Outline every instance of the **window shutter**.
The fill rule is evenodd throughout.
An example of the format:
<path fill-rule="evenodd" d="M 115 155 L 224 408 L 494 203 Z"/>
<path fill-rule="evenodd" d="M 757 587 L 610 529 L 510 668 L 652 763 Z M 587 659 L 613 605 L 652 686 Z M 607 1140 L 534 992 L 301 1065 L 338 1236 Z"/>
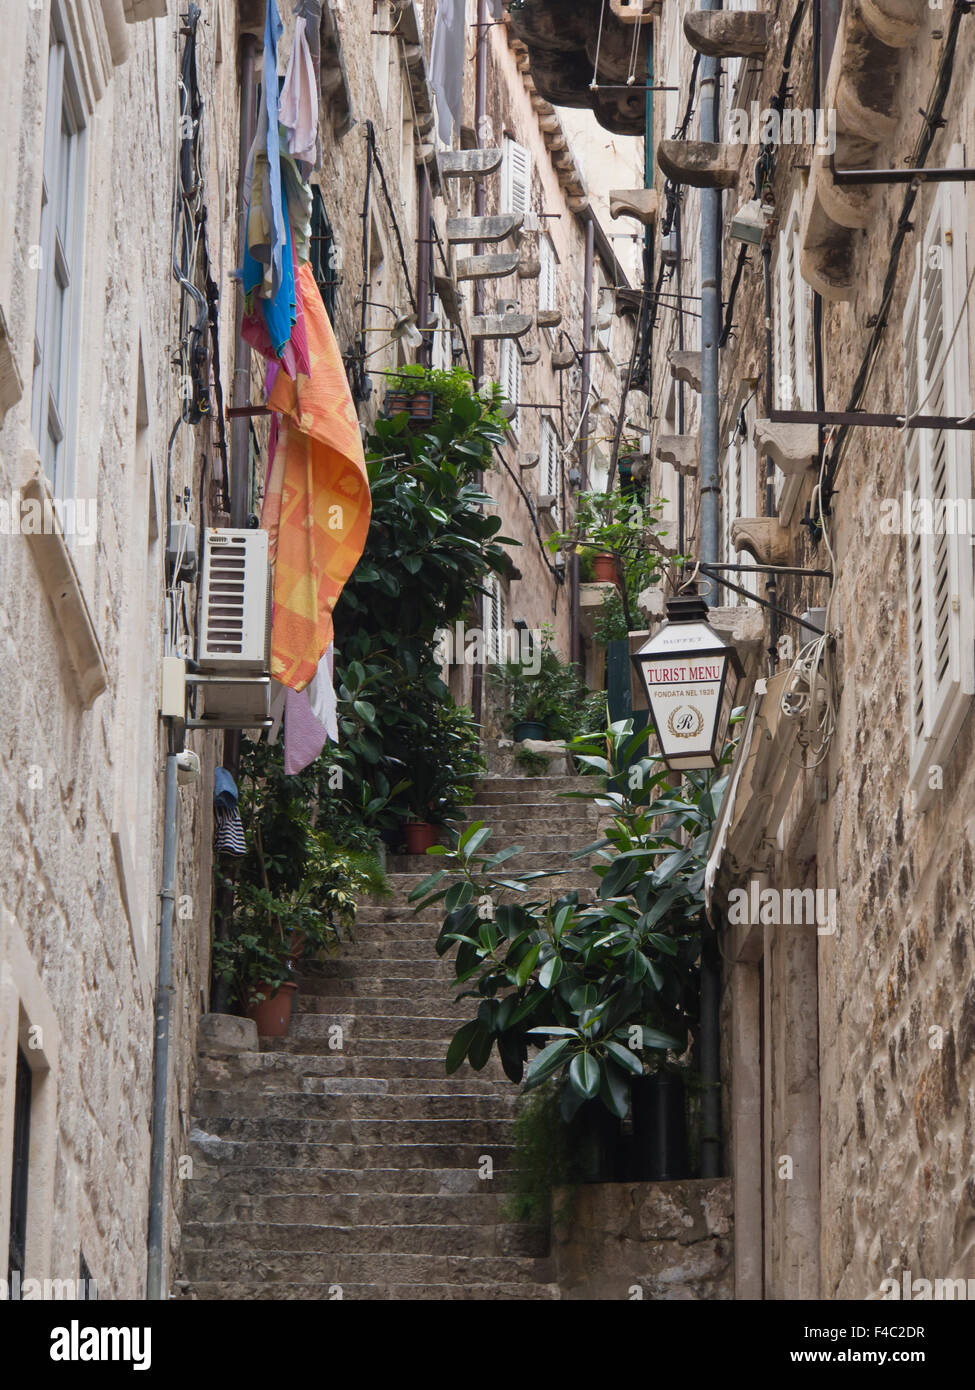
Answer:
<path fill-rule="evenodd" d="M 551 514 L 553 519 L 557 524 L 559 518 L 561 497 L 561 449 L 559 437 L 555 427 L 549 417 L 543 417 L 541 439 L 539 489 L 540 494 L 556 498 Z"/>
<path fill-rule="evenodd" d="M 540 241 L 540 256 L 541 268 L 539 282 L 539 307 L 541 311 L 551 310 L 557 307 L 557 262 L 551 241 L 547 236 L 543 236 Z"/>
<path fill-rule="evenodd" d="M 502 190 L 502 211 L 522 215 L 527 214 L 530 208 L 531 171 L 531 156 L 529 151 L 510 137 L 505 136 Z"/>
<path fill-rule="evenodd" d="M 493 574 L 488 582 L 488 595 L 485 605 L 484 630 L 487 663 L 495 664 L 503 662 L 507 657 L 505 637 L 507 623 L 506 608 L 506 594 L 497 575 Z"/>
<path fill-rule="evenodd" d="M 513 339 L 503 339 L 500 357 L 500 384 L 508 401 L 516 406 L 521 397 L 521 381 L 522 365 L 520 353 L 516 343 Z M 512 433 L 518 434 L 520 419 L 520 411 L 516 410 L 510 422 Z"/>
<path fill-rule="evenodd" d="M 975 651 L 972 638 L 973 614 L 971 542 L 966 523 L 971 492 L 971 440 L 963 431 L 906 430 L 905 435 L 905 475 L 910 501 L 922 503 L 908 515 L 908 589 L 910 613 L 911 774 L 914 790 L 927 790 L 927 768 L 946 757 L 975 690 Z M 940 186 L 928 221 L 904 320 L 905 395 L 907 412 L 955 415 L 968 410 L 968 364 L 966 324 L 961 324 L 946 359 L 946 348 L 964 305 L 966 278 L 963 202 L 951 186 Z"/>

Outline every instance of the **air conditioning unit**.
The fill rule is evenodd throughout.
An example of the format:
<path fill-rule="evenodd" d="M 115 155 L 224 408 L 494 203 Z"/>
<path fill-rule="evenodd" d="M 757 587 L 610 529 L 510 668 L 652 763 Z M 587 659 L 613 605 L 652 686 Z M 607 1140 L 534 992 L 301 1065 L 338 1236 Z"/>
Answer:
<path fill-rule="evenodd" d="M 206 528 L 197 659 L 201 672 L 223 675 L 264 675 L 268 671 L 270 642 L 270 599 L 268 533 L 262 530 Z"/>

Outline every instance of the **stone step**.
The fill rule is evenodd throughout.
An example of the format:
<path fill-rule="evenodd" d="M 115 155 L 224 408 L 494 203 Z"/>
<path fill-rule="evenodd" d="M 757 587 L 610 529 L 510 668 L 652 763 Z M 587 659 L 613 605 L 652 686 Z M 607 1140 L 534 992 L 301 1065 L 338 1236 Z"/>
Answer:
<path fill-rule="evenodd" d="M 510 1097 L 472 1093 L 455 1085 L 452 1092 L 443 1094 L 419 1093 L 392 1095 L 384 1090 L 371 1095 L 292 1092 L 264 1094 L 227 1091 L 199 1090 L 195 1094 L 193 1114 L 214 1134 L 213 1121 L 219 1118 L 314 1119 L 373 1121 L 396 1120 L 485 1120 L 514 1118 L 517 1090 L 512 1085 Z"/>
<path fill-rule="evenodd" d="M 370 1257 L 381 1261 L 399 1255 L 427 1258 L 450 1256 L 480 1258 L 515 1256 L 547 1256 L 547 1240 L 542 1232 L 505 1224 L 321 1225 L 304 1222 L 285 1224 L 234 1219 L 210 1223 L 191 1221 L 182 1226 L 183 1262 L 187 1267 L 196 1253 L 219 1258 L 240 1254 L 260 1261 L 263 1253 L 302 1255 L 325 1262 L 338 1256 Z"/>
<path fill-rule="evenodd" d="M 409 1282 L 465 1285 L 543 1281 L 548 1273 L 547 1261 L 523 1256 L 490 1255 L 481 1257 L 404 1253 L 381 1254 L 367 1253 L 332 1254 L 318 1251 L 265 1250 L 256 1255 L 253 1251 L 187 1250 L 183 1256 L 183 1278 L 191 1282 L 197 1278 L 215 1282 L 238 1281 L 268 1285 L 299 1282 L 329 1284 L 355 1283 L 400 1284 Z"/>
<path fill-rule="evenodd" d="M 409 1048 L 409 1056 L 405 1056 L 398 1040 L 392 1039 L 380 1044 L 359 1043 L 359 1050 L 342 1052 L 343 1074 L 363 1078 L 442 1078 L 446 1076 L 445 1067 L 446 1047 L 441 1043 L 417 1043 Z M 336 1056 L 326 1038 L 269 1038 L 260 1039 L 262 1050 L 272 1054 L 292 1054 L 304 1056 Z M 454 1075 L 459 1079 L 466 1079 L 468 1075 L 501 1078 L 503 1073 L 495 1055 L 491 1063 L 480 1072 L 473 1072 L 466 1062 Z"/>
<path fill-rule="evenodd" d="M 447 1150 L 452 1144 L 466 1150 L 473 1146 L 487 1147 L 497 1144 L 511 1144 L 513 1117 L 471 1118 L 387 1118 L 379 1119 L 277 1115 L 255 1116 L 206 1116 L 206 1134 L 247 1145 L 280 1142 L 296 1146 L 330 1146 L 353 1145 L 361 1147 L 413 1148 L 430 1145 Z"/>
<path fill-rule="evenodd" d="M 352 1009 L 357 1010 L 365 999 L 385 999 L 410 997 L 416 999 L 443 1000 L 444 996 L 450 998 L 454 982 L 453 957 L 438 958 L 431 950 L 432 966 L 426 967 L 422 961 L 398 963 L 394 973 L 363 972 L 362 967 L 352 963 L 347 964 L 345 972 L 321 977 L 300 977 L 299 1007 L 313 1009 L 319 1007 L 308 1003 L 313 999 L 333 1001 L 331 1008 L 342 998 L 355 1002 Z M 416 966 L 411 972 L 406 966 Z"/>
<path fill-rule="evenodd" d="M 482 1178 L 477 1168 L 376 1166 L 352 1169 L 338 1165 L 326 1168 L 297 1168 L 291 1163 L 282 1165 L 208 1161 L 204 1156 L 196 1157 L 188 1191 L 188 1201 L 238 1201 L 244 1196 L 252 1200 L 266 1196 L 283 1197 L 336 1196 L 355 1191 L 361 1200 L 374 1195 L 425 1196 L 439 1200 L 462 1195 L 468 1200 L 489 1190 L 494 1197 L 503 1194 L 510 1184 L 509 1174 L 495 1166 L 492 1179 Z"/>
<path fill-rule="evenodd" d="M 422 1016 L 379 1015 L 362 1017 L 334 1013 L 298 1013 L 292 1017 L 290 1037 L 296 1040 L 329 1039 L 329 1030 L 338 1025 L 344 1030 L 343 1051 L 348 1051 L 353 1039 L 359 1046 L 367 1040 L 404 1042 L 412 1039 L 451 1040 L 459 1025 L 458 1019 L 452 1015 Z"/>
<path fill-rule="evenodd" d="M 511 1084 L 505 1080 L 502 1086 L 465 1065 L 451 1077 L 446 1076 L 442 1057 L 435 1057 L 432 1075 L 396 1074 L 378 1076 L 336 1073 L 331 1064 L 336 1063 L 344 1069 L 350 1060 L 358 1067 L 363 1065 L 361 1058 L 347 1059 L 341 1055 L 296 1054 L 275 1052 L 241 1054 L 242 1065 L 234 1067 L 235 1057 L 228 1066 L 223 1059 L 202 1058 L 197 1079 L 198 1090 L 206 1090 L 209 1094 L 228 1093 L 242 1096 L 310 1094 L 328 1096 L 361 1095 L 453 1095 L 462 1088 L 465 1094 L 506 1096 Z M 252 1065 L 251 1058 L 270 1064 L 264 1067 Z M 373 1059 L 376 1065 L 388 1063 L 389 1059 Z"/>
<path fill-rule="evenodd" d="M 295 1015 L 313 1015 L 331 1018 L 350 1015 L 363 1022 L 378 1017 L 407 1017 L 422 1018 L 435 1014 L 441 1017 L 463 1021 L 471 1016 L 470 1000 L 456 1001 L 449 975 L 442 980 L 419 986 L 410 997 L 393 994 L 376 994 L 350 995 L 347 990 L 341 995 L 298 992 L 296 999 Z"/>
<path fill-rule="evenodd" d="M 584 773 L 565 776 L 547 776 L 531 778 L 511 775 L 489 776 L 474 784 L 474 803 L 483 803 L 489 795 L 512 792 L 523 793 L 529 788 L 534 799 L 554 798 L 559 792 L 585 790 L 592 786 L 597 779 Z"/>
<path fill-rule="evenodd" d="M 441 1143 L 401 1142 L 392 1149 L 388 1138 L 370 1144 L 361 1140 L 340 1142 L 291 1141 L 267 1139 L 235 1140 L 208 1133 L 202 1139 L 194 1137 L 190 1143 L 201 1164 L 207 1160 L 225 1165 L 279 1166 L 290 1163 L 296 1168 L 317 1169 L 335 1167 L 368 1168 L 372 1166 L 387 1167 L 393 1160 L 401 1169 L 457 1167 L 476 1171 L 485 1156 L 491 1156 L 496 1171 L 509 1166 L 513 1150 L 511 1144 L 493 1141 L 488 1145 L 483 1142 L 452 1143 L 449 1138 Z"/>
<path fill-rule="evenodd" d="M 560 1299 L 559 1285 L 526 1280 L 513 1282 L 494 1280 L 488 1283 L 383 1283 L 363 1284 L 346 1280 L 340 1285 L 332 1283 L 305 1283 L 278 1281 L 271 1284 L 239 1282 L 179 1281 L 175 1297 L 180 1300 L 197 1299 L 203 1301 L 387 1301 L 552 1301 Z"/>
<path fill-rule="evenodd" d="M 266 1223 L 306 1224 L 313 1226 L 360 1226 L 420 1225 L 430 1228 L 468 1224 L 481 1227 L 501 1220 L 501 1195 L 493 1192 L 436 1194 L 391 1192 L 364 1194 L 354 1190 L 332 1193 L 257 1194 L 209 1191 L 193 1196 L 193 1220 L 198 1223 L 216 1223 L 230 1221 Z M 350 1181 L 355 1183 L 356 1175 L 350 1175 Z"/>

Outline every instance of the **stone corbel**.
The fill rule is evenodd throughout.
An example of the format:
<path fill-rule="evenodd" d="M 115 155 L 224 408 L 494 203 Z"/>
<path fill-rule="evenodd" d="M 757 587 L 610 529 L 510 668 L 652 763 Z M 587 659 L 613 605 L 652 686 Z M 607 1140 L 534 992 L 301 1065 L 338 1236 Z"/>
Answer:
<path fill-rule="evenodd" d="M 67 656 L 78 680 L 78 689 L 83 707 L 88 709 L 108 685 L 108 672 L 97 635 L 73 560 L 56 517 L 51 493 L 43 476 L 37 473 L 21 488 L 22 505 L 29 504 L 39 515 L 44 529 L 36 533 L 24 532 L 34 554 L 40 576 L 60 629 Z"/>
<path fill-rule="evenodd" d="M 518 466 L 524 472 L 530 471 L 539 465 L 540 458 L 540 454 L 536 452 L 520 455 L 518 459 Z"/>
<path fill-rule="evenodd" d="M 460 325 L 462 318 L 462 308 L 456 286 L 453 281 L 448 275 L 436 274 L 434 278 L 434 288 L 449 321 L 456 326 Z"/>
<path fill-rule="evenodd" d="M 541 262 L 538 256 L 529 255 L 519 260 L 517 267 L 517 274 L 519 279 L 526 280 L 539 278 L 541 270 Z"/>
<path fill-rule="evenodd" d="M 475 243 L 500 243 L 522 228 L 523 216 L 514 214 L 502 214 L 476 217 L 464 217 L 448 218 L 446 226 L 448 242 L 452 245 Z"/>
<path fill-rule="evenodd" d="M 532 366 L 537 364 L 541 358 L 541 348 L 536 344 L 524 351 L 522 358 L 522 362 L 524 366 Z"/>
<path fill-rule="evenodd" d="M 439 159 L 441 174 L 444 179 L 456 179 L 467 178 L 480 180 L 496 172 L 501 167 L 503 160 L 503 151 L 499 147 L 441 152 Z"/>
<path fill-rule="evenodd" d="M 662 140 L 657 147 L 657 162 L 664 175 L 676 183 L 701 188 L 723 189 L 733 186 L 737 179 L 742 147 L 728 144 L 683 140 Z"/>
<path fill-rule="evenodd" d="M 700 394 L 701 388 L 702 356 L 701 351 L 674 351 L 667 355 L 673 379 L 686 384 Z"/>
<path fill-rule="evenodd" d="M 754 423 L 753 440 L 760 452 L 770 457 L 784 475 L 803 473 L 815 467 L 819 460 L 819 431 L 815 424 L 796 424 L 780 423 L 765 419 L 756 419 Z"/>
<path fill-rule="evenodd" d="M 562 371 L 570 369 L 576 364 L 576 353 L 570 348 L 552 351 L 550 358 L 550 364 L 553 371 Z"/>
<path fill-rule="evenodd" d="M 789 530 L 774 518 L 739 518 L 733 520 L 731 538 L 732 548 L 750 554 L 758 564 L 775 565 L 788 565 L 791 551 Z"/>
<path fill-rule="evenodd" d="M 612 14 L 623 23 L 629 25 L 645 25 L 651 23 L 655 13 L 660 11 L 660 0 L 610 0 L 610 6 Z"/>
<path fill-rule="evenodd" d="M 533 315 L 527 314 L 508 313 L 503 315 L 492 315 L 474 316 L 471 320 L 471 335 L 474 339 L 492 340 L 517 339 L 524 336 L 534 325 Z"/>
<path fill-rule="evenodd" d="M 547 310 L 538 310 L 536 318 L 538 328 L 556 329 L 561 325 L 563 317 L 561 309 L 551 309 Z"/>
<path fill-rule="evenodd" d="M 122 0 L 101 0 L 101 9 L 113 64 L 119 67 L 127 58 L 131 50 L 130 36 L 127 24 L 134 22 L 135 17 L 130 15 L 127 7 Z"/>
<path fill-rule="evenodd" d="M 920 31 L 925 13 L 930 7 L 928 0 L 860 0 L 860 7 L 865 23 L 882 43 L 893 48 L 902 48 L 912 43 Z"/>
<path fill-rule="evenodd" d="M 765 13 L 758 11 L 705 10 L 686 13 L 683 22 L 684 34 L 690 46 L 702 55 L 716 57 L 763 57 L 768 47 L 768 19 Z"/>
<path fill-rule="evenodd" d="M 662 461 L 671 464 L 680 475 L 689 476 L 697 474 L 699 459 L 699 436 L 686 434 L 684 435 L 664 435 L 659 437 L 656 443 L 656 457 Z"/>
<path fill-rule="evenodd" d="M 23 383 L 12 348 L 2 307 L 0 307 L 0 427 L 8 411 L 20 400 L 23 390 Z"/>
<path fill-rule="evenodd" d="M 457 268 L 457 280 L 483 280 L 506 277 L 517 271 L 521 261 L 520 252 L 489 254 L 458 259 Z"/>
<path fill-rule="evenodd" d="M 128 23 L 133 23 L 166 17 L 167 11 L 167 0 L 122 0 L 125 12 L 125 18 Z"/>
<path fill-rule="evenodd" d="M 623 216 L 631 217 L 647 227 L 653 227 L 656 223 L 658 208 L 658 197 L 653 189 L 639 189 L 637 190 L 615 190 L 610 192 L 610 217 L 615 220 Z"/>

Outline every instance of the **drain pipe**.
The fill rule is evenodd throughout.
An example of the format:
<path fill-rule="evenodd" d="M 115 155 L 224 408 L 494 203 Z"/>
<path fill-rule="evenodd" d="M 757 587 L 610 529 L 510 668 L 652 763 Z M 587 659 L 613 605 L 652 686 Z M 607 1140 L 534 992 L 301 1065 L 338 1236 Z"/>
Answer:
<path fill-rule="evenodd" d="M 721 329 L 721 257 L 722 195 L 719 189 L 701 190 L 701 317 L 702 369 L 700 475 L 700 560 L 713 563 L 719 561 L 719 344 Z M 701 1105 L 701 1177 L 709 1178 L 721 1175 L 721 1094 L 719 1025 L 721 972 L 716 935 L 706 922 L 702 932 L 699 1059 L 703 1086 Z M 700 127 L 702 141 L 718 143 L 719 65 L 716 57 L 703 57 L 701 68 Z M 703 5 L 708 9 L 721 9 L 720 3 Z"/>
<path fill-rule="evenodd" d="M 578 456 L 581 490 L 589 487 L 589 446 L 588 439 L 590 400 L 592 373 L 591 369 L 592 307 L 595 251 L 595 215 L 589 206 L 585 226 L 585 261 L 583 291 L 582 352 L 580 399 L 580 424 L 578 444 Z M 570 661 L 582 667 L 582 639 L 580 617 L 580 572 L 579 557 L 574 548 L 570 560 Z"/>
<path fill-rule="evenodd" d="M 254 33 L 244 33 L 240 43 L 239 155 L 238 192 L 238 253 L 242 260 L 246 237 L 246 204 L 244 193 L 246 162 L 256 129 L 256 74 L 262 43 Z M 234 416 L 231 428 L 231 475 L 230 524 L 237 529 L 247 526 L 250 446 L 250 419 L 246 416 Z M 240 408 L 249 404 L 252 354 L 250 345 L 244 341 L 241 334 L 245 297 L 242 283 L 238 280 L 235 309 L 235 365 L 232 399 L 233 407 Z M 221 889 L 214 918 L 214 935 L 224 940 L 232 913 L 233 889 Z M 241 733 L 237 730 L 227 730 L 224 735 L 222 764 L 236 777 L 239 760 Z M 221 979 L 214 984 L 211 1007 L 214 1012 L 226 1011 L 230 986 Z"/>
<path fill-rule="evenodd" d="M 477 9 L 475 48 L 475 136 L 478 147 L 483 146 L 487 101 L 487 81 L 488 7 L 487 0 L 478 0 Z M 472 669 L 471 707 L 475 724 L 482 725 L 484 715 L 484 663 L 477 660 Z M 485 348 L 483 339 L 476 338 L 473 347 L 473 370 L 475 391 L 481 386 L 485 368 Z M 474 217 L 484 216 L 486 207 L 486 193 L 483 179 L 476 179 L 474 194 Z M 483 315 L 485 302 L 484 281 L 476 280 L 474 287 L 474 315 Z M 476 621 L 482 632 L 485 628 L 486 597 L 481 593 L 475 600 Z M 480 470 L 477 475 L 478 485 L 482 484 L 483 474 Z M 480 243 L 474 247 L 475 253 L 480 253 L 483 248 Z"/>
<path fill-rule="evenodd" d="M 166 760 L 165 798 L 160 927 L 155 1005 L 153 1077 L 148 1228 L 147 1300 L 163 1301 L 163 1262 L 164 1216 L 170 1035 L 172 992 L 172 930 L 174 917 L 176 853 L 178 837 L 178 789 L 177 756 L 171 753 Z"/>

